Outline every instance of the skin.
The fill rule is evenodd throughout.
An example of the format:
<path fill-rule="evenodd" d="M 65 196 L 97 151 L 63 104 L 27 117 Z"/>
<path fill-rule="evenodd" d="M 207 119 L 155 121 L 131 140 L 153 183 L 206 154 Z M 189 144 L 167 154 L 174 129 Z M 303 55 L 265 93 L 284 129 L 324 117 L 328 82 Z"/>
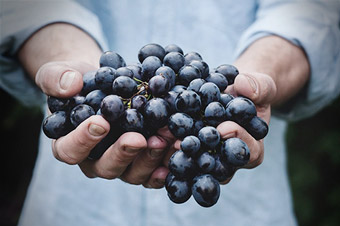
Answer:
<path fill-rule="evenodd" d="M 110 131 L 110 124 L 100 116 L 96 115 L 90 117 L 74 130 L 65 136 L 53 141 L 52 148 L 54 156 L 59 160 L 68 164 L 78 164 L 83 173 L 90 178 L 99 177 L 109 179 L 119 178 L 131 184 L 142 184 L 148 188 L 163 188 L 165 178 L 168 172 L 167 163 L 172 153 L 179 148 L 180 141 L 176 141 L 167 128 L 160 129 L 156 135 L 146 140 L 142 135 L 132 132 L 123 134 L 104 154 L 99 160 L 88 160 L 87 156 L 93 147 Z M 95 41 L 87 34 L 72 25 L 61 23 L 55 23 L 40 29 L 27 40 L 18 53 L 18 58 L 27 72 L 45 94 L 60 97 L 70 97 L 78 93 L 82 87 L 82 74 L 90 70 L 94 70 L 99 67 L 99 58 L 102 52 Z M 298 93 L 308 80 L 309 76 L 309 64 L 303 50 L 281 38 L 274 36 L 268 36 L 257 41 L 247 48 L 234 63 L 241 73 L 236 77 L 234 85 L 228 87 L 225 91 L 236 96 L 241 95 L 248 97 L 256 104 L 258 115 L 269 124 L 271 113 L 271 107 L 282 104 Z M 263 139 L 258 141 L 251 137 L 244 129 L 234 122 L 227 121 L 222 123 L 217 127 L 223 139 L 238 137 L 245 141 L 249 147 L 251 153 L 249 163 L 243 168 L 254 168 L 262 163 L 264 155 Z M 229 183 L 230 179 L 223 183 Z"/>

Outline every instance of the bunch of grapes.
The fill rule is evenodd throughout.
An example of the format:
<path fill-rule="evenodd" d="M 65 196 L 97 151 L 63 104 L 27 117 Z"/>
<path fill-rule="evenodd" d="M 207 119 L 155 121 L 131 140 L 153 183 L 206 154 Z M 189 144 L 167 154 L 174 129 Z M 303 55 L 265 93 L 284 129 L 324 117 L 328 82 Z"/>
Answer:
<path fill-rule="evenodd" d="M 127 65 L 124 59 L 117 53 L 113 51 L 104 52 L 99 59 L 100 68 L 94 71 L 89 71 L 83 75 L 83 88 L 78 95 L 65 99 L 48 96 L 48 107 L 52 114 L 45 118 L 43 125 L 43 131 L 49 138 L 56 139 L 67 134 L 92 115 L 101 115 L 111 124 L 111 129 L 107 136 L 92 150 L 88 158 L 96 159 L 125 132 L 139 132 L 147 138 L 155 134 L 159 128 L 167 126 L 173 135 L 181 140 L 180 149 L 171 156 L 168 166 L 169 172 L 166 178 L 165 186 L 170 200 L 176 203 L 185 203 L 192 195 L 199 205 L 209 207 L 217 203 L 220 193 L 219 183 L 231 177 L 237 169 L 248 163 L 250 156 L 249 149 L 244 141 L 238 138 L 230 138 L 223 141 L 216 127 L 222 122 L 228 120 L 234 121 L 243 127 L 257 140 L 264 138 L 269 130 L 265 121 L 258 117 L 254 103 L 250 100 L 240 96 L 236 97 L 222 92 L 233 83 L 238 71 L 235 66 L 228 64 L 223 64 L 213 69 L 205 62 L 200 54 L 196 52 L 189 52 L 184 54 L 182 49 L 174 43 L 163 48 L 158 44 L 152 43 L 144 46 L 138 51 L 138 58 L 139 62 Z"/>

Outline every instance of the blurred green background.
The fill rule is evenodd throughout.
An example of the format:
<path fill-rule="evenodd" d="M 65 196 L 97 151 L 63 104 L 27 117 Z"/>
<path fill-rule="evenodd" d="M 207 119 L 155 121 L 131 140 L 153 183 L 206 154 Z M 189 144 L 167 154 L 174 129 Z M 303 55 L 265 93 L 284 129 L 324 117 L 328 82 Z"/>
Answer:
<path fill-rule="evenodd" d="M 290 125 L 287 134 L 288 150 L 288 165 L 296 213 L 300 226 L 340 226 L 340 182 L 339 178 L 340 168 L 340 97 L 335 102 L 313 117 Z M 38 108 L 26 108 L 3 91 L 0 91 L 1 110 L 0 117 L 1 153 L 2 157 L 1 166 L 2 177 L 0 189 L 0 226 L 15 226 L 17 222 L 31 176 L 37 151 L 38 137 L 42 119 L 42 115 Z"/>

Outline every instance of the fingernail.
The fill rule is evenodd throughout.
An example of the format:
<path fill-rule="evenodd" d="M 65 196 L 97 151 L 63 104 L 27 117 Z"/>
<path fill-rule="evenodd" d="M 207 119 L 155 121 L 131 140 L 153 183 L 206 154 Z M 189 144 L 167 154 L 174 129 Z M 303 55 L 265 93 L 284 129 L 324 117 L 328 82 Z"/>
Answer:
<path fill-rule="evenodd" d="M 159 157 L 163 154 L 163 150 L 161 149 L 151 149 L 150 152 L 150 156 L 153 157 Z"/>
<path fill-rule="evenodd" d="M 60 80 L 60 86 L 62 89 L 67 90 L 72 84 L 76 75 L 76 72 L 72 71 L 68 71 L 64 73 L 63 74 Z"/>
<path fill-rule="evenodd" d="M 245 75 L 246 79 L 247 77 L 248 82 L 254 93 L 258 92 L 257 91 L 257 85 L 253 78 L 251 76 Z"/>
<path fill-rule="evenodd" d="M 99 136 L 103 135 L 106 131 L 103 127 L 93 124 L 92 123 L 89 127 L 89 133 L 94 136 Z"/>

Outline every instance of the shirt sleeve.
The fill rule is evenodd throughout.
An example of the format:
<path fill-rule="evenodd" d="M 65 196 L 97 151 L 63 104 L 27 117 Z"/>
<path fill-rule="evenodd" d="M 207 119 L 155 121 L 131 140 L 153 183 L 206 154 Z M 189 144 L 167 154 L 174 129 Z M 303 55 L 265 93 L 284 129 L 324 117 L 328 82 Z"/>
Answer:
<path fill-rule="evenodd" d="M 45 101 L 44 95 L 27 75 L 16 59 L 16 54 L 25 41 L 35 32 L 41 28 L 51 23 L 62 22 L 73 24 L 86 32 L 96 40 L 98 44 L 102 49 L 106 49 L 106 41 L 102 32 L 98 18 L 91 12 L 75 2 L 67 0 L 59 1 L 1 1 L 0 4 L 0 55 L 0 86 L 9 93 L 26 105 L 39 105 Z"/>
<path fill-rule="evenodd" d="M 304 50 L 311 66 L 311 76 L 305 88 L 294 98 L 279 109 L 273 109 L 273 114 L 288 120 L 296 120 L 310 116 L 314 114 L 324 107 L 332 102 L 340 94 L 340 32 L 339 27 L 340 5 L 340 1 L 333 0 L 327 1 L 290 1 L 260 0 L 255 22 L 244 32 L 237 46 L 236 57 L 240 55 L 249 45 L 258 39 L 270 35 L 276 35 L 286 39 Z"/>

